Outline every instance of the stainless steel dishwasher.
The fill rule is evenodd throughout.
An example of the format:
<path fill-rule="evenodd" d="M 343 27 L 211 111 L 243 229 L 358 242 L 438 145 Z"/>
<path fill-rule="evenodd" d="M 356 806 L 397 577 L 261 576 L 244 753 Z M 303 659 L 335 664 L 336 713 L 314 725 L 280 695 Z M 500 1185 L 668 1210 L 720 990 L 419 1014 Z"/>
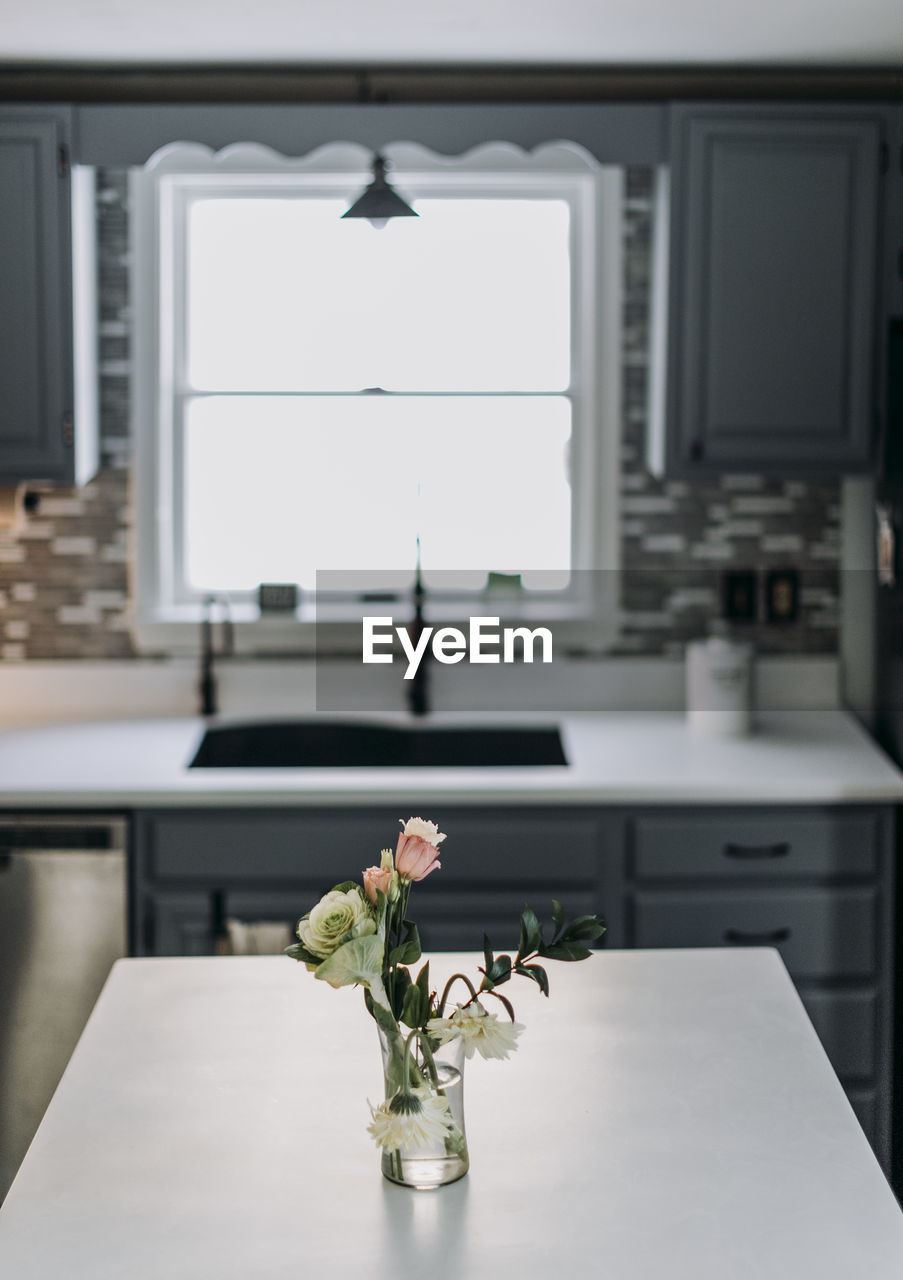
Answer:
<path fill-rule="evenodd" d="M 0 1201 L 5 1196 L 54 1091 L 114 961 L 127 953 L 126 822 L 121 817 L 13 816 L 0 816 Z"/>

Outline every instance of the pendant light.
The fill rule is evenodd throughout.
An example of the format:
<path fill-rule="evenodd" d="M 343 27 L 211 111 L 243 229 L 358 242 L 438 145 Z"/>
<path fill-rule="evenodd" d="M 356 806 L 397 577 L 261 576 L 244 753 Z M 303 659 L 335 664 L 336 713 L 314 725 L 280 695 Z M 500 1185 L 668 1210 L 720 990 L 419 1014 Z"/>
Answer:
<path fill-rule="evenodd" d="M 342 214 L 342 218 L 363 218 L 368 220 L 375 229 L 382 229 L 390 217 L 418 217 L 417 212 L 406 203 L 386 180 L 386 161 L 378 152 L 374 157 L 372 182 L 352 205 Z"/>

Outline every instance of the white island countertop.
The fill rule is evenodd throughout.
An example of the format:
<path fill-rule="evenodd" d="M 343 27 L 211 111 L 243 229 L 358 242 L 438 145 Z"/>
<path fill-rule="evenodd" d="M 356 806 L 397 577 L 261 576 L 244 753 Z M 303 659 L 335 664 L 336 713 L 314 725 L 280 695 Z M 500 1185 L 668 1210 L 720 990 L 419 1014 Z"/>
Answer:
<path fill-rule="evenodd" d="M 123 720 L 18 729 L 0 733 L 0 807 L 9 809 L 156 806 L 294 806 L 428 803 L 501 804 L 842 804 L 903 802 L 903 775 L 850 715 L 840 710 L 762 712 L 752 735 L 742 739 L 708 739 L 692 735 L 682 714 L 650 712 L 481 717 L 465 715 L 430 718 L 428 724 L 560 724 L 568 767 L 204 769 L 187 768 L 205 729 L 202 719 Z"/>
<path fill-rule="evenodd" d="M 509 1062 L 468 1062 L 465 1091 L 471 1173 L 439 1191 L 418 1193 L 386 1183 L 365 1125 L 382 1086 L 377 1036 L 358 989 L 334 991 L 283 957 L 128 960 L 117 963 L 0 1214 L 0 1274 L 18 1280 L 284 1280 L 291 1276 L 497 1280 L 586 1275 L 615 1280 L 850 1280 L 898 1280 L 903 1273 L 903 1217 L 775 951 L 734 950 L 600 952 L 579 966 L 550 965 L 552 994 L 547 1002 L 532 985 L 509 989 L 526 1030 Z M 434 956 L 437 979 L 469 958 Z"/>

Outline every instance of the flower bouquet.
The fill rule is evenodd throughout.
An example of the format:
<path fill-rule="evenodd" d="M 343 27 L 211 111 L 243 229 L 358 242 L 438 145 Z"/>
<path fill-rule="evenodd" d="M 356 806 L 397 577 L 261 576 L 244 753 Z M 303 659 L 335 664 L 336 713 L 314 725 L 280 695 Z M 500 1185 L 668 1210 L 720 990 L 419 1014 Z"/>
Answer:
<path fill-rule="evenodd" d="M 420 1188 L 435 1187 L 462 1177 L 469 1165 L 464 1125 L 462 1082 L 463 1060 L 477 1053 L 486 1058 L 507 1058 L 523 1026 L 515 1021 L 512 1002 L 497 989 L 517 975 L 535 982 L 546 997 L 549 993 L 548 975 L 539 960 L 580 961 L 591 954 L 586 945 L 604 932 L 597 916 L 583 916 L 567 923 L 560 903 L 552 903 L 553 934 L 549 942 L 535 913 L 526 906 L 521 915 L 517 954 L 496 955 L 484 934 L 484 962 L 478 987 L 462 972 L 451 976 L 440 994 L 430 988 L 429 960 L 414 977 L 409 967 L 422 958 L 417 925 L 407 917 L 412 886 L 440 868 L 438 846 L 446 838 L 432 822 L 413 817 L 403 824 L 395 851 L 382 849 L 380 865 L 365 869 L 361 883 L 349 880 L 334 887 L 301 919 L 296 929 L 299 942 L 286 949 L 287 955 L 306 964 L 315 977 L 335 987 L 362 985 L 366 1004 L 378 1027 L 385 1082 L 385 1100 L 371 1108 L 370 1133 L 382 1151 L 382 1171 L 392 1181 Z M 450 995 L 456 983 L 462 984 L 468 995 L 449 1009 Z M 485 1006 L 486 996 L 500 1002 L 505 1018 Z"/>

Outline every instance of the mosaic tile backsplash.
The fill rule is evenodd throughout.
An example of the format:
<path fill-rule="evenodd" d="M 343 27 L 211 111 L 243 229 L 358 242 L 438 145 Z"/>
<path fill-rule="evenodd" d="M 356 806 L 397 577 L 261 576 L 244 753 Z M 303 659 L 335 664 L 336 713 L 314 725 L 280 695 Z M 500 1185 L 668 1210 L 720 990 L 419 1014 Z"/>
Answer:
<path fill-rule="evenodd" d="M 748 623 L 738 631 L 763 653 L 837 654 L 840 524 L 839 484 L 776 480 L 754 475 L 727 476 L 710 485 L 655 480 L 644 468 L 652 183 L 651 170 L 631 167 L 626 174 L 624 240 L 623 428 L 621 454 L 622 611 L 614 655 L 680 655 L 687 640 L 704 635 L 720 610 L 722 570 L 729 568 L 765 570 L 790 566 L 801 572 L 800 615 L 792 624 Z M 47 496 L 21 536 L 0 533 L 0 659 L 7 661 L 56 658 L 120 659 L 135 656 L 127 621 L 133 512 L 131 496 L 129 234 L 126 172 L 100 170 L 97 182 L 101 439 L 101 469 L 93 482 L 82 490 L 59 490 Z"/>

